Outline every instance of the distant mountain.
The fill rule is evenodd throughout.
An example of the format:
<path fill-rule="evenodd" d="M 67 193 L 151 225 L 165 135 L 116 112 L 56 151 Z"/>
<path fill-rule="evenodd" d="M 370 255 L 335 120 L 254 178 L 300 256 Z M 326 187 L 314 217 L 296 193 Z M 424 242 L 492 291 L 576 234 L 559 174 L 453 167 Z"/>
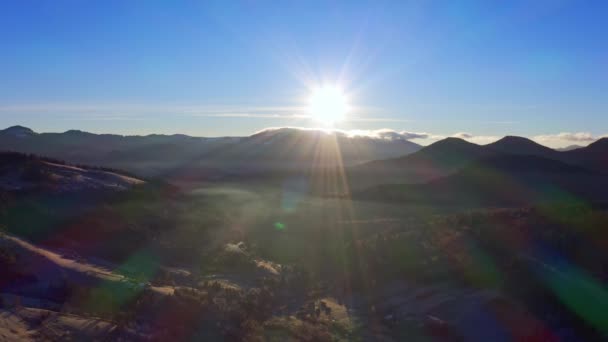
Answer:
<path fill-rule="evenodd" d="M 484 146 L 484 148 L 493 150 L 500 153 L 518 155 L 530 155 L 553 159 L 560 159 L 559 152 L 548 147 L 539 144 L 527 138 L 514 136 L 507 136 L 497 141 Z"/>
<path fill-rule="evenodd" d="M 96 134 L 75 130 L 59 133 L 37 133 L 27 127 L 14 126 L 0 131 L 0 147 L 4 150 L 42 155 L 74 163 L 123 169 L 145 177 L 158 176 L 166 178 L 183 177 L 191 179 L 217 179 L 232 175 L 239 178 L 246 174 L 265 173 L 270 177 L 277 172 L 307 172 L 329 168 L 334 168 L 346 174 L 351 189 L 360 189 L 379 184 L 400 183 L 419 184 L 450 175 L 474 161 L 496 155 L 522 155 L 536 156 L 581 166 L 601 172 L 608 172 L 608 139 L 601 139 L 589 146 L 563 152 L 548 148 L 525 138 L 509 136 L 489 145 L 477 145 L 458 138 L 447 138 L 423 148 L 411 141 L 400 139 L 386 139 L 364 136 L 351 136 L 338 131 L 330 131 L 286 128 L 268 129 L 247 137 L 230 137 L 208 138 L 172 135 L 125 136 L 109 134 Z"/>
<path fill-rule="evenodd" d="M 568 148 L 565 150 L 554 150 L 536 143 L 528 139 L 519 137 L 506 137 L 492 144 L 485 145 L 485 147 L 507 154 L 526 155 L 539 156 L 545 158 L 552 159 L 575 165 L 579 165 L 595 171 L 608 172 L 608 138 L 603 138 L 585 147 Z"/>
<path fill-rule="evenodd" d="M 0 146 L 4 150 L 38 154 L 60 159 L 73 163 L 105 166 L 123 169 L 146 176 L 156 176 L 187 172 L 204 174 L 212 168 L 215 175 L 225 172 L 246 172 L 250 170 L 285 168 L 304 170 L 319 167 L 330 167 L 338 165 L 351 165 L 372 160 L 398 157 L 417 151 L 421 146 L 406 140 L 391 140 L 359 136 L 351 136 L 338 132 L 286 128 L 266 130 L 248 137 L 231 137 L 207 138 L 178 135 L 125 136 L 108 134 L 95 134 L 76 130 L 72 130 L 61 133 L 36 133 L 26 127 L 16 126 L 0 132 Z"/>
<path fill-rule="evenodd" d="M 425 184 L 384 184 L 354 193 L 354 198 L 438 205 L 444 204 L 470 206 L 519 206 L 551 201 L 560 201 L 581 202 L 606 200 L 606 191 L 608 191 L 608 178 L 603 174 L 559 161 L 531 155 L 515 155 L 499 154 L 475 161 L 451 175 L 437 179 Z"/>
<path fill-rule="evenodd" d="M 63 161 L 13 152 L 0 152 L 0 190 L 13 192 L 34 191 L 42 191 L 46 193 L 63 193 L 96 190 L 124 190 L 136 185 L 145 183 L 144 181 L 114 170 L 71 165 L 67 164 Z"/>
<path fill-rule="evenodd" d="M 4 136 L 16 138 L 26 138 L 32 136 L 36 134 L 34 131 L 29 128 L 22 126 L 16 125 L 18 126 L 13 126 L 0 131 L 0 136 Z"/>
<path fill-rule="evenodd" d="M 568 151 L 562 152 L 562 153 L 567 161 L 588 167 L 588 168 L 608 173 L 608 138 L 601 138 L 588 146 Z"/>
<path fill-rule="evenodd" d="M 582 148 L 584 146 L 576 145 L 571 145 L 564 147 L 560 148 L 556 148 L 556 151 L 564 152 L 573 150 Z"/>
<path fill-rule="evenodd" d="M 362 188 L 371 184 L 390 183 L 423 183 L 449 174 L 465 166 L 470 162 L 496 153 L 482 146 L 471 143 L 459 138 L 446 138 L 430 145 L 410 155 L 398 158 L 374 161 L 353 167 L 348 169 L 349 182 L 352 188 Z"/>
<path fill-rule="evenodd" d="M 124 136 L 109 134 L 96 134 L 75 130 L 70 130 L 63 133 L 35 133 L 31 129 L 20 126 L 15 126 L 4 130 L 0 131 L 0 149 L 7 151 L 13 151 L 47 156 L 67 161 L 71 163 L 97 165 L 123 169 L 147 176 L 160 174 L 194 159 L 198 159 L 206 153 L 218 147 L 236 142 L 240 138 L 202 138 L 179 135 Z"/>
<path fill-rule="evenodd" d="M 249 166 L 289 168 L 295 167 L 309 169 L 323 167 L 346 166 L 378 159 L 383 159 L 406 155 L 419 150 L 422 146 L 406 140 L 393 140 L 374 138 L 363 136 L 349 136 L 341 132 L 287 128 L 265 130 L 248 137 L 242 138 L 238 143 L 218 149 L 208 155 L 205 160 L 221 165 L 225 163 Z"/>
<path fill-rule="evenodd" d="M 485 145 L 478 145 L 455 138 L 448 138 L 430 145 L 413 154 L 403 157 L 371 162 L 349 168 L 348 172 L 351 188 L 358 189 L 373 185 L 392 183 L 417 184 L 423 183 L 446 176 L 459 170 L 470 163 L 489 156 L 502 155 L 534 156 L 579 166 L 600 172 L 608 173 L 608 138 L 603 138 L 588 146 L 566 151 L 557 151 L 539 144 L 527 138 L 511 136 L 507 136 L 493 143 Z"/>

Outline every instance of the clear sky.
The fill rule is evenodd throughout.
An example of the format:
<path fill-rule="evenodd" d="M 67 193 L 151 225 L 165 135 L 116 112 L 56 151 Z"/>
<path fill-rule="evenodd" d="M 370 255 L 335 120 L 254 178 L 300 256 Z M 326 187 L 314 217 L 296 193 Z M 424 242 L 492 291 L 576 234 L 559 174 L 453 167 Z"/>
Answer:
<path fill-rule="evenodd" d="M 532 136 L 583 132 L 594 138 L 608 132 L 608 1 L 335 1 L 109 1 L 16 0 L 0 2 L 0 127 L 22 124 L 40 131 L 63 131 L 71 128 L 123 134 L 178 133 L 206 136 L 249 134 L 265 127 L 288 126 L 312 127 L 317 124 L 302 115 L 311 88 L 323 84 L 338 84 L 347 92 L 353 111 L 336 128 L 370 130 L 383 128 L 443 135 L 466 132 L 474 136 L 498 136 L 509 134 Z"/>

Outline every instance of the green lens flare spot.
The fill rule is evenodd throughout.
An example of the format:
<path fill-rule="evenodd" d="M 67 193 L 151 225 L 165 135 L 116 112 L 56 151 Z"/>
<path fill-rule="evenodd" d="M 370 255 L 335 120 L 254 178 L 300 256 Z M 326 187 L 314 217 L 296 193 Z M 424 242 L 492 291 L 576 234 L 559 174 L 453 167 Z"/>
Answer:
<path fill-rule="evenodd" d="M 281 231 L 285 229 L 286 227 L 287 226 L 283 223 L 279 222 L 275 222 L 274 224 L 274 228 L 277 230 Z"/>

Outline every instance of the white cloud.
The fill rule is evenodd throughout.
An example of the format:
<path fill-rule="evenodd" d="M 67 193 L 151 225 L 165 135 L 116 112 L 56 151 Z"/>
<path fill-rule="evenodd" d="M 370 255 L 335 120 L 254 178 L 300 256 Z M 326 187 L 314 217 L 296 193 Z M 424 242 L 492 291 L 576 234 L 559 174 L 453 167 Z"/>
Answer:
<path fill-rule="evenodd" d="M 246 113 L 231 112 L 233 113 L 200 113 L 194 114 L 191 116 L 202 117 L 230 118 L 265 118 L 288 119 L 306 119 L 311 117 L 309 115 L 289 114 L 266 114 L 250 113 L 244 112 Z"/>
<path fill-rule="evenodd" d="M 530 138 L 539 143 L 552 147 L 563 147 L 575 144 L 576 145 L 587 145 L 599 139 L 604 137 L 608 137 L 608 134 L 596 136 L 588 132 L 563 132 L 555 134 L 539 135 Z"/>
<path fill-rule="evenodd" d="M 284 128 L 304 130 L 322 131 L 328 134 L 340 134 L 352 137 L 357 136 L 366 137 L 391 141 L 400 140 L 413 140 L 424 145 L 450 137 L 460 138 L 476 144 L 483 145 L 495 142 L 504 136 L 486 135 L 477 135 L 466 132 L 458 132 L 450 135 L 434 134 L 423 132 L 398 131 L 390 129 L 366 130 L 347 130 L 316 128 L 286 127 L 270 127 L 255 133 L 257 133 L 268 130 L 276 130 Z M 559 133 L 552 135 L 540 135 L 529 138 L 543 145 L 553 148 L 559 148 L 575 144 L 580 145 L 586 145 L 599 139 L 604 137 L 608 137 L 608 134 L 595 136 L 589 133 L 582 132 L 576 133 Z"/>
<path fill-rule="evenodd" d="M 592 133 L 584 132 L 571 133 L 569 132 L 563 132 L 558 134 L 550 135 L 543 135 L 535 136 L 534 139 L 542 141 L 553 140 L 560 140 L 576 142 L 592 142 L 598 139 L 591 134 Z"/>
<path fill-rule="evenodd" d="M 245 118 L 272 119 L 292 120 L 296 124 L 310 119 L 304 106 L 253 106 L 245 104 L 234 105 L 150 104 L 107 103 L 103 104 L 51 103 L 35 103 L 31 104 L 0 104 L 0 116 L 5 115 L 20 116 L 27 113 L 32 113 L 37 115 L 46 114 L 53 114 L 58 120 L 67 121 L 72 120 L 83 121 L 142 121 L 167 115 L 184 117 Z M 425 144 L 445 138 L 449 136 L 458 137 L 477 144 L 486 144 L 498 140 L 501 136 L 485 135 L 477 135 L 466 132 L 459 132 L 452 134 L 437 134 L 422 132 L 403 131 L 385 128 L 373 130 L 353 130 L 347 131 L 333 130 L 351 136 L 366 136 L 371 138 L 387 140 L 413 140 Z M 608 135 L 597 135 L 587 132 L 560 132 L 562 133 L 538 135 L 530 137 L 534 141 L 553 148 L 574 145 L 586 145 Z M 374 123 L 406 123 L 411 121 L 406 119 L 379 117 L 362 117 L 357 114 L 377 112 L 377 109 L 360 107 L 357 112 L 352 114 L 348 121 L 362 125 L 367 122 Z M 497 121 L 492 123 L 509 124 L 514 123 L 507 121 Z"/>
<path fill-rule="evenodd" d="M 402 140 L 427 139 L 433 136 L 431 134 L 419 132 L 397 131 L 389 129 L 367 130 L 343 130 L 337 129 L 315 128 L 294 127 L 287 126 L 283 127 L 271 127 L 265 128 L 254 133 L 256 134 L 268 131 L 271 131 L 283 129 L 288 129 L 312 131 L 320 131 L 329 134 L 333 134 L 344 135 L 350 137 L 367 137 L 372 139 L 389 140 L 389 141 Z"/>
<path fill-rule="evenodd" d="M 376 130 L 359 130 L 345 131 L 346 134 L 350 136 L 366 136 L 368 137 L 386 140 L 404 140 L 423 139 L 427 139 L 430 135 L 427 133 L 419 132 L 397 131 L 390 129 L 380 129 Z"/>
<path fill-rule="evenodd" d="M 344 130 L 334 129 L 312 128 L 290 127 L 270 127 L 256 132 L 256 134 L 265 131 L 283 129 L 293 129 L 319 131 L 330 134 L 340 134 L 351 137 L 367 137 L 373 139 L 392 141 L 405 140 L 416 140 L 425 144 L 428 142 L 432 142 L 440 140 L 450 136 L 459 138 L 478 144 L 487 144 L 500 139 L 502 137 L 496 136 L 473 135 L 469 133 L 463 132 L 456 133 L 452 135 L 439 135 L 422 132 L 398 131 L 390 129 L 366 130 Z"/>
<path fill-rule="evenodd" d="M 231 118 L 235 117 L 252 118 L 284 118 L 293 119 L 310 118 L 305 113 L 305 108 L 294 106 L 250 106 L 244 105 L 240 106 L 204 105 L 127 104 L 60 104 L 50 103 L 48 104 L 34 104 L 0 105 L 0 113 L 17 114 L 17 113 L 52 114 L 58 117 L 67 119 L 110 120 L 115 117 L 136 117 L 149 118 L 150 114 L 165 115 L 174 115 L 194 117 L 220 117 Z"/>
<path fill-rule="evenodd" d="M 412 120 L 406 119 L 391 118 L 373 117 L 351 117 L 347 118 L 347 121 L 354 122 L 405 122 L 412 122 Z"/>
<path fill-rule="evenodd" d="M 473 143 L 482 145 L 491 143 L 496 141 L 502 138 L 501 136 L 493 136 L 479 135 L 475 135 L 470 133 L 462 132 L 458 132 L 460 133 L 453 134 L 452 137 L 460 138 L 468 141 Z"/>
<path fill-rule="evenodd" d="M 116 116 L 125 117 L 148 117 L 152 114 L 188 116 L 193 117 L 237 118 L 282 119 L 311 119 L 306 106 L 292 106 L 278 105 L 274 106 L 238 105 L 214 105 L 148 104 L 124 103 L 90 103 L 86 104 L 72 103 L 27 103 L 25 104 L 0 104 L 0 113 L 17 114 L 17 113 L 52 114 L 62 118 L 72 119 L 109 120 Z M 346 121 L 353 122 L 410 122 L 410 120 L 398 118 L 372 117 L 362 117 L 355 114 L 362 112 L 368 113 L 379 111 L 375 108 L 365 107 L 354 107 L 352 115 Z"/>
<path fill-rule="evenodd" d="M 454 137 L 462 139 L 469 139 L 473 138 L 473 135 L 469 133 L 461 132 L 460 132 L 453 135 L 451 136 Z"/>

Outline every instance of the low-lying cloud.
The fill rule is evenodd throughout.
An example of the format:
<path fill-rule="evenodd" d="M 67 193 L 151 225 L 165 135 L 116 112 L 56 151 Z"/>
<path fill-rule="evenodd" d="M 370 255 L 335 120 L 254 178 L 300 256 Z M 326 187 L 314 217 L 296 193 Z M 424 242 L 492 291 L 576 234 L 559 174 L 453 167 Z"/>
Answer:
<path fill-rule="evenodd" d="M 502 138 L 501 136 L 479 135 L 475 135 L 470 133 L 462 132 L 458 132 L 460 133 L 453 134 L 452 137 L 460 138 L 464 140 L 466 140 L 470 142 L 483 145 L 484 144 L 488 144 L 496 141 Z"/>
<path fill-rule="evenodd" d="M 425 139 L 429 138 L 431 134 L 420 132 L 397 131 L 390 129 L 379 129 L 377 130 L 364 130 L 342 131 L 346 134 L 350 136 L 365 136 L 367 137 L 385 140 L 404 140 Z"/>
<path fill-rule="evenodd" d="M 287 127 L 274 127 L 266 128 L 257 132 L 258 133 L 271 130 L 288 129 L 320 131 L 330 134 L 338 134 L 353 137 L 365 137 L 373 139 L 392 141 L 399 141 L 422 140 L 431 142 L 447 138 L 448 137 L 456 137 L 480 144 L 489 143 L 501 138 L 497 136 L 478 136 L 468 133 L 461 132 L 450 135 L 438 135 L 425 132 L 399 131 L 391 129 L 363 130 L 345 130 L 333 129 L 313 128 Z"/>
<path fill-rule="evenodd" d="M 392 141 L 406 140 L 409 141 L 413 140 L 419 143 L 426 144 L 450 137 L 459 138 L 473 143 L 482 145 L 494 142 L 502 138 L 504 136 L 490 135 L 477 135 L 467 132 L 458 132 L 450 135 L 434 134 L 423 132 L 399 131 L 391 129 L 365 130 L 347 130 L 312 128 L 288 127 L 271 127 L 263 130 L 275 130 L 284 128 L 322 131 L 329 134 L 339 134 L 354 137 L 367 137 L 373 139 Z M 596 136 L 587 132 L 564 132 L 556 134 L 532 136 L 531 139 L 541 144 L 554 148 L 563 147 L 575 144 L 580 145 L 586 145 L 604 137 L 608 137 L 608 134 Z"/>
<path fill-rule="evenodd" d="M 71 120 L 106 121 L 117 118 L 121 120 L 130 119 L 135 120 L 146 119 L 153 115 L 168 115 L 185 117 L 216 118 L 274 119 L 287 120 L 311 120 L 311 116 L 306 105 L 294 106 L 282 105 L 272 106 L 232 105 L 188 105 L 120 103 L 86 103 L 82 104 L 74 103 L 27 103 L 23 104 L 0 104 L 0 114 L 38 114 L 53 115 L 57 118 L 64 120 Z M 351 122 L 411 122 L 406 119 L 386 117 L 362 117 L 354 115 L 347 119 Z M 356 112 L 364 111 L 369 112 L 378 109 L 367 107 L 354 107 L 351 111 Z"/>
<path fill-rule="evenodd" d="M 255 133 L 256 134 L 263 132 L 284 129 L 302 130 L 311 131 L 319 131 L 330 134 L 337 134 L 352 137 L 365 137 L 374 139 L 394 141 L 399 140 L 404 140 L 427 139 L 434 137 L 430 134 L 421 132 L 397 131 L 390 129 L 366 130 L 344 130 L 336 129 L 314 128 L 283 126 L 285 127 L 273 127 L 265 128 Z"/>
<path fill-rule="evenodd" d="M 546 142 L 555 141 L 564 141 L 576 143 L 588 143 L 593 142 L 602 137 L 605 137 L 606 135 L 596 137 L 592 134 L 588 132 L 578 132 L 574 133 L 568 132 L 557 133 L 559 134 L 549 135 L 539 135 L 532 138 L 532 139 L 540 142 L 542 141 Z"/>

